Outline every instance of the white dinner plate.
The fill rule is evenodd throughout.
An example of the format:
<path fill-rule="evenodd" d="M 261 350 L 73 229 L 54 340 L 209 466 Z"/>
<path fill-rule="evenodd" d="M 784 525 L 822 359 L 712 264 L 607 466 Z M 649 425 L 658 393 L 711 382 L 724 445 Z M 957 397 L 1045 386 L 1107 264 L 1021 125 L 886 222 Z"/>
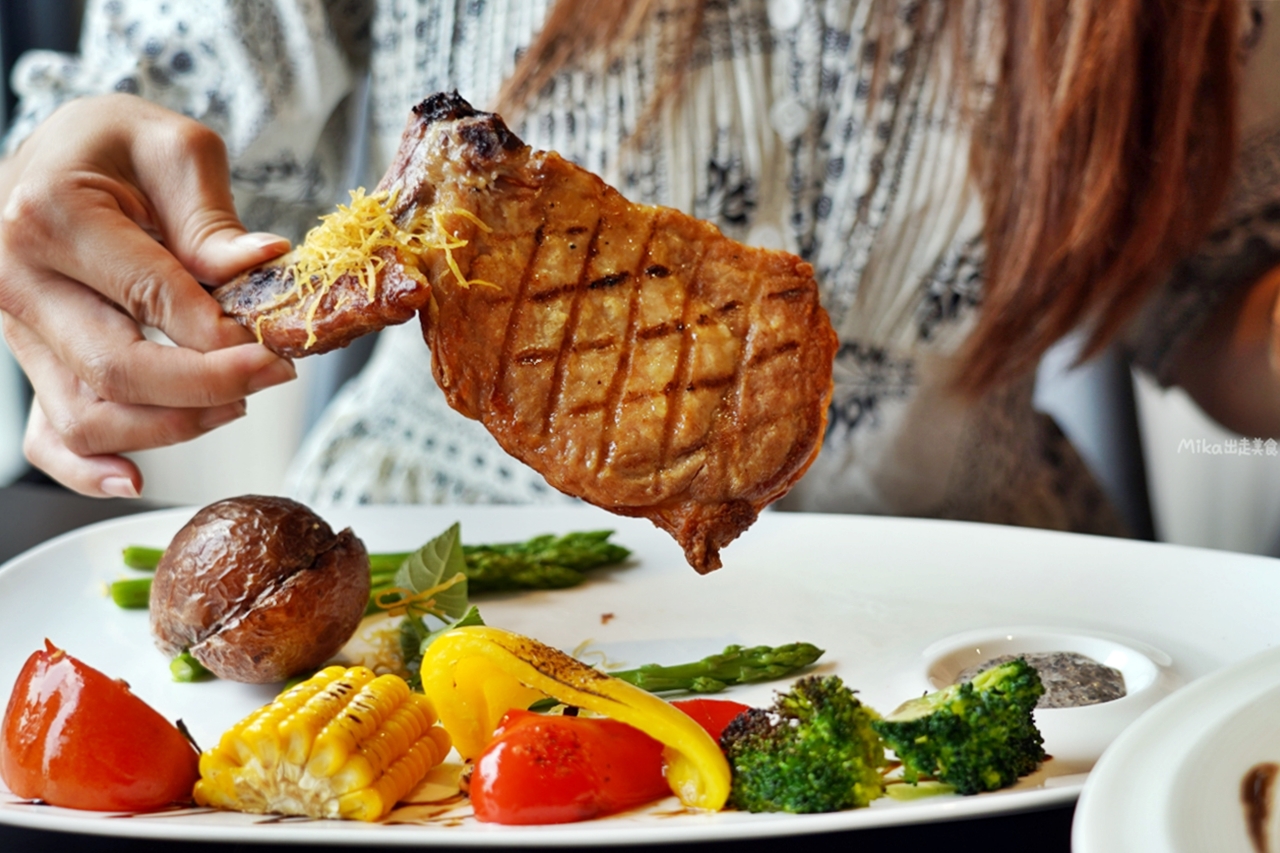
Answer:
<path fill-rule="evenodd" d="M 1274 648 L 1204 678 L 1160 703 L 1131 727 L 1104 753 L 1084 788 L 1072 827 L 1074 853 L 1118 853 L 1142 849 L 1148 853 L 1253 853 L 1257 850 L 1280 850 L 1280 816 L 1274 783 L 1269 796 L 1259 798 L 1269 815 L 1250 821 L 1242 790 L 1253 769 L 1280 761 L 1280 651 Z M 1257 847 L 1250 836 L 1250 824 L 1265 838 Z"/>
<path fill-rule="evenodd" d="M 477 824 L 461 805 L 420 805 L 398 810 L 391 825 L 283 819 L 195 810 L 126 817 L 72 811 L 23 802 L 0 790 L 0 822 L 45 829 L 157 838 L 233 841 L 410 845 L 600 845 L 715 840 L 820 832 L 994 814 L 1070 803 L 1105 746 L 1127 723 L 1179 685 L 1280 643 L 1278 566 L 1266 558 L 1128 541 L 965 523 L 770 512 L 724 552 L 725 568 L 704 578 L 694 574 L 671 539 L 642 520 L 620 518 L 592 508 L 393 507 L 326 512 L 333 526 L 351 525 L 373 551 L 409 550 L 461 520 L 464 543 L 511 541 L 546 532 L 610 528 L 634 556 L 624 567 L 600 570 L 575 590 L 488 596 L 478 601 L 487 623 L 533 636 L 568 651 L 587 645 L 586 659 L 616 666 L 695 659 L 733 643 L 774 645 L 803 639 L 828 650 L 814 671 L 839 674 L 881 713 L 940 685 L 974 661 L 1010 651 L 1064 650 L 1086 653 L 1124 672 L 1130 695 L 1102 706 L 1036 712 L 1052 760 L 1013 789 L 970 797 L 946 796 L 905 803 L 883 799 L 866 809 L 822 815 L 684 814 L 674 799 L 605 820 L 546 827 L 503 827 Z M 165 661 L 150 641 L 146 612 L 118 610 L 104 595 L 105 583 L 131 574 L 119 561 L 126 544 L 165 545 L 192 512 L 173 510 L 110 521 L 67 534 L 12 560 L 0 572 L 0 693 L 10 688 L 23 661 L 47 638 L 89 664 L 130 683 L 134 692 L 170 718 L 183 718 L 199 743 L 213 744 L 222 731 L 275 694 L 273 688 L 221 682 L 173 684 Z M 765 705 L 779 683 L 731 689 L 726 697 Z"/>

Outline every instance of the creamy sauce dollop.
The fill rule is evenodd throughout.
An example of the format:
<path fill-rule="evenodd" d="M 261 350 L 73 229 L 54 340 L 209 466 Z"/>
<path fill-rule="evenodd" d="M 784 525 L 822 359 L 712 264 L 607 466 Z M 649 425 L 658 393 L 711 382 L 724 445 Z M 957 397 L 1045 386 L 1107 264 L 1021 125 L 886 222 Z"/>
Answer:
<path fill-rule="evenodd" d="M 956 683 L 972 680 L 977 674 L 1021 657 L 1037 670 L 1046 691 L 1037 704 L 1037 708 L 1072 708 L 1104 703 L 1124 697 L 1126 692 L 1123 673 L 1076 652 L 1053 651 L 998 656 L 966 669 L 955 678 Z"/>

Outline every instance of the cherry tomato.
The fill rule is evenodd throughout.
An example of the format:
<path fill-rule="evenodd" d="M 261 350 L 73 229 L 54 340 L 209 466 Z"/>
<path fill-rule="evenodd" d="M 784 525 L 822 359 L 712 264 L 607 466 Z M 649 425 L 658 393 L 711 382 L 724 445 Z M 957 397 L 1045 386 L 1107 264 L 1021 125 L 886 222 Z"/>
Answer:
<path fill-rule="evenodd" d="M 718 742 L 724 729 L 736 716 L 749 709 L 747 705 L 732 701 L 703 698 L 687 699 L 670 703 L 685 713 L 705 729 L 712 738 Z"/>
<path fill-rule="evenodd" d="M 198 754 L 176 727 L 132 693 L 123 681 L 113 680 L 46 642 L 46 649 L 33 654 L 24 665 L 12 693 L 3 719 L 3 742 L 0 746 L 0 776 L 15 795 L 69 808 L 109 811 L 146 811 L 189 799 L 198 774 Z"/>
<path fill-rule="evenodd" d="M 663 773 L 662 744 L 635 728 L 613 720 L 564 716 L 546 716 L 522 710 L 510 710 L 503 718 L 493 740 L 477 759 L 470 785 L 470 794 L 476 817 L 481 821 L 508 824 L 544 824 L 577 821 L 621 811 L 667 796 L 671 792 Z"/>

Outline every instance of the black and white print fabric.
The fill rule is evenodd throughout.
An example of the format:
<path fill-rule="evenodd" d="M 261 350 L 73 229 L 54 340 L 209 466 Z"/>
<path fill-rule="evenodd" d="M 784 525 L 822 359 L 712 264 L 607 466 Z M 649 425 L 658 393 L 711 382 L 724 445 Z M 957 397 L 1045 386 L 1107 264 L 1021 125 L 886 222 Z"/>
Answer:
<path fill-rule="evenodd" d="M 783 504 L 785 508 L 945 516 L 1110 532 L 1119 530 L 1084 466 L 1061 434 L 1032 409 L 1029 381 L 976 404 L 955 400 L 946 382 L 982 297 L 982 204 L 968 175 L 969 145 L 949 76 L 951 40 L 942 34 L 945 0 L 709 0 L 681 96 L 651 109 L 681 34 L 694 24 L 686 2 L 665 0 L 632 43 L 608 61 L 581 56 L 542 89 L 513 124 L 530 145 L 551 149 L 600 174 L 635 201 L 670 205 L 716 223 L 731 237 L 756 245 L 789 249 L 814 264 L 826 306 L 841 338 L 829 431 L 820 458 Z M 40 120 L 69 98 L 111 91 L 133 92 L 210 124 L 228 141 L 236 198 L 247 224 L 298 237 L 311 220 L 358 182 L 370 186 L 391 159 L 410 107 L 431 92 L 456 88 L 474 104 L 489 104 L 546 17 L 548 0 L 89 0 L 80 54 L 28 54 L 14 73 L 22 104 L 7 145 L 16 146 Z M 338 396 L 295 460 L 292 490 L 310 502 L 485 501 L 567 501 L 506 455 L 479 425 L 451 413 L 430 377 L 428 355 L 415 322 L 384 332 L 369 367 Z M 1157 373 L 1227 288 L 1246 281 L 1261 259 L 1280 248 L 1274 214 L 1280 201 L 1280 106 L 1280 41 L 1255 3 L 1244 42 L 1251 45 L 1247 84 L 1271 95 L 1245 95 L 1255 113 L 1246 148 L 1248 168 L 1223 233 L 1166 288 L 1129 337 L 1137 359 Z M 975 4 L 974 38 L 991 37 L 996 4 Z M 986 69 L 974 69 L 973 84 L 981 93 Z"/>

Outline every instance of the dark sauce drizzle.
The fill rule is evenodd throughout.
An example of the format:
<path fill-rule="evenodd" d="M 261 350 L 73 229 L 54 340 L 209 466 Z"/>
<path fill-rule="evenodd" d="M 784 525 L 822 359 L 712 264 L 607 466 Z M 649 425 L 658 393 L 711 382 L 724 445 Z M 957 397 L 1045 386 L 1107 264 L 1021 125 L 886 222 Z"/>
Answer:
<path fill-rule="evenodd" d="M 1269 853 L 1270 849 L 1268 834 L 1268 819 L 1271 809 L 1275 779 L 1280 770 L 1280 764 L 1266 762 L 1252 766 L 1242 779 L 1240 794 L 1244 809 L 1247 828 L 1254 849 L 1260 853 Z"/>

